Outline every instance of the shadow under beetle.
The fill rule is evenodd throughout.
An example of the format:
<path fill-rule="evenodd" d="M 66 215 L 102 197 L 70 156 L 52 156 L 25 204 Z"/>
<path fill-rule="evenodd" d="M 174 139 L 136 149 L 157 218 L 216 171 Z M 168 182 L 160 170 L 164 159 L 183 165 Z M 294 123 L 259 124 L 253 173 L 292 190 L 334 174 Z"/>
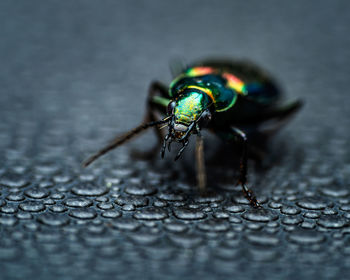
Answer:
<path fill-rule="evenodd" d="M 182 146 L 176 155 L 175 160 L 179 158 L 189 142 L 189 137 L 193 134 L 197 135 L 195 154 L 197 171 L 197 179 L 199 190 L 204 194 L 206 187 L 206 174 L 205 169 L 203 139 L 201 135 L 201 130 L 207 128 L 225 141 L 240 142 L 242 146 L 240 162 L 240 173 L 238 182 L 241 186 L 245 196 L 254 207 L 259 206 L 257 199 L 246 185 L 248 148 L 248 141 L 249 135 L 258 135 L 269 136 L 278 130 L 303 104 L 300 100 L 285 103 L 281 102 L 281 93 L 272 78 L 264 71 L 249 62 L 243 61 L 217 60 L 207 60 L 198 62 L 186 67 L 182 67 L 174 74 L 175 78 L 168 88 L 159 82 L 155 81 L 150 86 L 148 94 L 146 114 L 144 120 L 140 125 L 123 135 L 117 137 L 108 145 L 87 159 L 83 165 L 87 166 L 101 156 L 129 140 L 148 128 L 153 127 L 158 137 L 158 145 L 150 151 L 153 155 L 160 147 L 162 159 L 164 156 L 166 148 L 170 151 L 171 142 L 180 142 Z M 158 114 L 166 115 L 163 119 L 157 119 Z M 168 133 L 164 134 L 162 128 L 168 127 Z"/>

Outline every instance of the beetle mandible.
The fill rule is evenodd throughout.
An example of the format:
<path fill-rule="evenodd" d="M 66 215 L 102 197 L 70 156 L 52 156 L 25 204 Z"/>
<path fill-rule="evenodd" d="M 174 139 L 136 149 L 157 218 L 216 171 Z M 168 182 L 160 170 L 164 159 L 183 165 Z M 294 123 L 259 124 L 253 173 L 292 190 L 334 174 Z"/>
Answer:
<path fill-rule="evenodd" d="M 282 103 L 282 94 L 274 81 L 266 72 L 250 62 L 214 59 L 201 61 L 182 68 L 176 73 L 175 78 L 168 87 L 157 81 L 153 82 L 149 87 L 145 118 L 141 124 L 127 133 L 117 137 L 108 145 L 100 150 L 85 161 L 83 165 L 87 166 L 98 158 L 111 150 L 116 148 L 148 128 L 153 127 L 158 137 L 158 144 L 152 152 L 161 148 L 161 155 L 163 159 L 167 146 L 169 150 L 172 142 L 180 142 L 182 146 L 176 155 L 175 160 L 179 158 L 189 142 L 189 137 L 194 134 L 197 136 L 195 155 L 196 161 L 198 186 L 201 193 L 205 192 L 206 186 L 206 174 L 205 170 L 203 140 L 201 130 L 206 128 L 226 141 L 241 142 L 242 147 L 241 151 L 238 182 L 241 186 L 245 196 L 254 207 L 259 206 L 257 199 L 246 185 L 248 149 L 248 139 L 250 134 L 259 135 L 269 135 L 278 130 L 303 104 L 300 100 Z M 164 135 L 161 128 L 168 127 L 168 133 Z M 161 119 L 156 119 L 159 113 L 166 116 Z"/>

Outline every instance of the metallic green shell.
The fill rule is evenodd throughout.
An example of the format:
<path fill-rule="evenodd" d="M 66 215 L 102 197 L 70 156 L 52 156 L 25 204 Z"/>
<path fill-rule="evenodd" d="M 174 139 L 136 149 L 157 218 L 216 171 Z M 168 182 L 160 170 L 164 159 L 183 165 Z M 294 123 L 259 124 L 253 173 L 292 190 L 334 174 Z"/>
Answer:
<path fill-rule="evenodd" d="M 228 109 L 233 106 L 235 102 L 237 97 L 237 93 L 232 89 L 225 87 L 226 82 L 220 76 L 216 75 L 207 75 L 196 77 L 189 77 L 185 75 L 178 76 L 178 78 L 174 80 L 170 86 L 170 91 L 169 93 L 171 97 L 175 97 L 184 90 L 192 87 L 205 92 L 215 105 L 215 111 L 224 111 Z"/>
<path fill-rule="evenodd" d="M 279 92 L 270 78 L 262 71 L 256 67 L 248 63 L 237 62 L 233 63 L 222 61 L 204 61 L 187 68 L 170 84 L 169 93 L 170 97 L 179 97 L 184 90 L 190 88 L 195 88 L 205 93 L 211 100 L 214 103 L 215 111 L 220 112 L 226 111 L 234 106 L 237 100 L 238 96 L 245 98 L 262 105 L 272 105 L 275 101 L 279 99 Z"/>
<path fill-rule="evenodd" d="M 182 122 L 180 123 L 188 124 L 196 120 L 200 115 L 211 103 L 209 99 L 205 94 L 195 91 L 187 91 L 182 97 L 182 98 L 177 101 L 177 105 L 175 108 L 175 114 L 177 122 Z"/>

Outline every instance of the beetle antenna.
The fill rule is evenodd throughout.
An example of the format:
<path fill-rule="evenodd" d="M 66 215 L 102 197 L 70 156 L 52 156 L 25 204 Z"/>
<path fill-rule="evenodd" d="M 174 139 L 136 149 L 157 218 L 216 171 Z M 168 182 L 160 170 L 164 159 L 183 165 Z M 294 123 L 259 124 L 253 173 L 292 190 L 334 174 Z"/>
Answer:
<path fill-rule="evenodd" d="M 87 167 L 89 165 L 97 159 L 111 150 L 112 150 L 123 144 L 127 141 L 131 139 L 138 134 L 149 128 L 158 125 L 163 124 L 167 121 L 168 117 L 159 121 L 156 121 L 147 123 L 143 123 L 125 134 L 117 137 L 109 144 L 91 156 L 85 161 L 83 163 L 83 167 Z"/>

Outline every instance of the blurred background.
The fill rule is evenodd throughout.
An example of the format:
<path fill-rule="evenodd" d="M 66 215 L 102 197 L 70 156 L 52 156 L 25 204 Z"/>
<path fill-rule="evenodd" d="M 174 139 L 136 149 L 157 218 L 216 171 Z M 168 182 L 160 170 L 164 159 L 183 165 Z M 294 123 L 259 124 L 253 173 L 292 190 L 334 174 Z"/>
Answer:
<path fill-rule="evenodd" d="M 344 277 L 349 271 L 350 156 L 348 147 L 350 118 L 348 89 L 350 56 L 349 17 L 349 1 L 195 1 L 4 1 L 0 2 L 0 265 L 2 279 L 31 278 L 76 279 L 84 276 L 90 279 L 114 278 L 119 279 L 141 278 L 156 279 L 226 278 L 247 279 L 258 276 L 262 279 L 329 278 Z M 176 57 L 188 62 L 207 57 L 226 57 L 250 60 L 263 67 L 275 77 L 289 99 L 301 98 L 305 103 L 303 109 L 273 142 L 272 151 L 280 159 L 261 175 L 251 167 L 250 182 L 265 207 L 261 210 L 253 210 L 241 197 L 240 191 L 224 180 L 209 198 L 201 199 L 183 175 L 184 166 L 192 166 L 191 154 L 175 165 L 170 158 L 153 162 L 133 161 L 129 155 L 130 149 L 150 147 L 155 138 L 150 133 L 102 159 L 86 171 L 80 168 L 81 161 L 115 135 L 136 126 L 143 118 L 147 90 L 150 82 L 157 79 L 169 84 L 171 80 L 169 62 Z M 215 138 L 206 143 L 207 151 L 220 144 Z M 235 169 L 216 174 L 235 176 Z"/>

